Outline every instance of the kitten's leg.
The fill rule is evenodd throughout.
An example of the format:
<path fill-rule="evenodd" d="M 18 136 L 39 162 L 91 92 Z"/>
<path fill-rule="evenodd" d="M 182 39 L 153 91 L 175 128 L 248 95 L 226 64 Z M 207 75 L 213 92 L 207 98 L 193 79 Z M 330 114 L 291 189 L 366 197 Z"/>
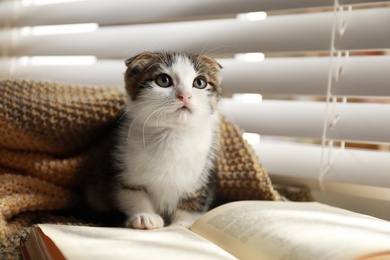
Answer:
<path fill-rule="evenodd" d="M 204 213 L 200 212 L 189 212 L 184 210 L 178 209 L 177 209 L 172 216 L 172 220 L 171 225 L 180 225 L 188 228 Z"/>
<path fill-rule="evenodd" d="M 119 209 L 126 214 L 127 218 L 125 225 L 128 227 L 139 229 L 151 229 L 160 228 L 164 226 L 164 222 L 161 216 L 155 213 L 153 206 L 147 193 L 141 190 L 134 190 L 126 188 L 122 188 L 116 193 L 117 202 Z"/>

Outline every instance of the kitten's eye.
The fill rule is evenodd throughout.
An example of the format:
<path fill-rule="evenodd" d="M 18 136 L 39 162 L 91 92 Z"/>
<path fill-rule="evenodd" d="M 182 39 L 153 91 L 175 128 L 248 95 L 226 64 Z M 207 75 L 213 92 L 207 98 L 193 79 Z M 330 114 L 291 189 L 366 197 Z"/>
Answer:
<path fill-rule="evenodd" d="M 203 89 L 207 86 L 207 82 L 205 78 L 200 76 L 200 77 L 195 78 L 193 82 L 193 87 L 200 89 Z"/>
<path fill-rule="evenodd" d="M 155 82 L 161 87 L 167 88 L 168 87 L 172 86 L 172 80 L 170 76 L 166 74 L 161 74 L 156 77 Z"/>

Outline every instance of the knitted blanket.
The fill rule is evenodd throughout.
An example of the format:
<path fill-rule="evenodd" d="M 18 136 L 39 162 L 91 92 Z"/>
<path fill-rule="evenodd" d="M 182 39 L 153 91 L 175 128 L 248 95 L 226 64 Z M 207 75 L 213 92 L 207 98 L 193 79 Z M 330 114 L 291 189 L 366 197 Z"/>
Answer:
<path fill-rule="evenodd" d="M 122 89 L 114 87 L 81 86 L 43 82 L 10 80 L 0 82 L 0 242 L 0 259 L 20 257 L 19 252 L 15 249 L 20 238 L 26 236 L 29 226 L 37 222 L 78 223 L 84 221 L 65 214 L 57 214 L 77 205 L 84 179 L 89 171 L 99 169 L 104 160 L 98 153 L 104 148 L 106 140 L 123 113 L 125 94 Z M 220 129 L 220 148 L 218 158 L 218 195 L 227 200 L 259 199 L 264 200 L 284 200 L 273 187 L 267 173 L 262 167 L 250 146 L 245 142 L 239 129 L 225 118 L 222 118 Z"/>

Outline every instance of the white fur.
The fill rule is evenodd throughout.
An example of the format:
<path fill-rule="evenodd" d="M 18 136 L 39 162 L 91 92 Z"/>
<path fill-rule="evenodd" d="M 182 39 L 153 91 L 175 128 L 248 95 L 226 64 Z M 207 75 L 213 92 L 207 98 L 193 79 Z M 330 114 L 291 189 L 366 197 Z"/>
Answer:
<path fill-rule="evenodd" d="M 147 89 L 140 98 L 134 101 L 128 100 L 128 115 L 132 122 L 123 126 L 122 139 L 117 156 L 121 163 L 120 167 L 125 169 L 119 177 L 124 184 L 137 185 L 147 187 L 147 194 L 142 191 L 131 191 L 121 190 L 116 195 L 116 199 L 120 208 L 129 216 L 128 224 L 142 228 L 153 228 L 162 226 L 160 219 L 156 218 L 155 214 L 174 214 L 179 199 L 184 193 L 194 191 L 201 187 L 205 177 L 201 174 L 205 167 L 209 168 L 213 165 L 206 165 L 208 154 L 212 145 L 212 138 L 214 129 L 219 117 L 217 113 L 212 113 L 206 90 L 192 88 L 193 81 L 197 74 L 189 60 L 179 56 L 171 68 L 162 67 L 161 71 L 171 76 L 174 82 L 174 86 L 169 88 L 161 88 L 155 83 L 152 89 Z M 194 222 L 194 216 L 187 220 L 189 214 L 176 213 L 173 221 L 180 224 Z M 188 105 L 188 110 L 179 110 L 184 105 L 177 97 L 177 92 L 183 92 L 191 96 Z M 148 225 L 140 225 L 141 221 L 149 223 Z"/>
<path fill-rule="evenodd" d="M 171 225 L 177 225 L 187 227 L 191 227 L 194 222 L 201 216 L 201 213 L 197 212 L 189 212 L 181 210 L 176 210 L 174 214 L 173 213 L 172 221 Z"/>

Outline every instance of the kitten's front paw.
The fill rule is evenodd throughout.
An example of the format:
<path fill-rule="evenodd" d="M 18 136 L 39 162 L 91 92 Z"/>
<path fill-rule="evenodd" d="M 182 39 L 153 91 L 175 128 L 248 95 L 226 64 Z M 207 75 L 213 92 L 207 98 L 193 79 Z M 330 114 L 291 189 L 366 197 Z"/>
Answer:
<path fill-rule="evenodd" d="M 137 214 L 128 219 L 125 224 L 128 228 L 129 227 L 137 229 L 151 229 L 162 228 L 164 225 L 164 220 L 163 220 L 160 215 L 154 214 L 140 213 L 142 214 Z"/>

